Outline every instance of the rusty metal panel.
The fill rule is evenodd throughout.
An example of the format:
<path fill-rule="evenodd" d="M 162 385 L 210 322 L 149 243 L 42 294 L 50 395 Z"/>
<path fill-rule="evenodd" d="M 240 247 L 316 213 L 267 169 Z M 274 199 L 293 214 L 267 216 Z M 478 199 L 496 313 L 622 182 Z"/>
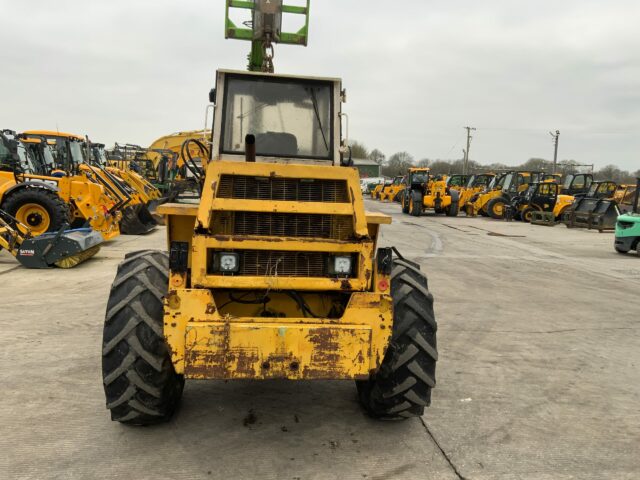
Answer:
<path fill-rule="evenodd" d="M 189 378 L 238 379 L 261 379 L 276 378 L 299 379 L 342 379 L 367 378 L 371 369 L 371 329 L 365 326 L 347 325 L 308 325 L 237 323 L 202 323 L 188 325 L 186 330 L 184 374 Z"/>
<path fill-rule="evenodd" d="M 211 291 L 204 289 L 176 289 L 169 292 L 165 300 L 164 333 L 176 372 L 199 378 L 293 378 L 356 378 L 379 368 L 389 343 L 392 331 L 393 317 L 392 299 L 388 294 L 363 292 L 353 293 L 342 317 L 338 319 L 283 317 L 278 318 L 248 317 L 236 317 L 220 314 Z M 262 363 L 270 358 L 275 361 L 270 373 L 262 372 Z M 291 371 L 291 361 L 298 361 L 298 372 Z M 234 368 L 243 372 L 236 375 Z M 287 368 L 285 359 L 290 359 Z"/>

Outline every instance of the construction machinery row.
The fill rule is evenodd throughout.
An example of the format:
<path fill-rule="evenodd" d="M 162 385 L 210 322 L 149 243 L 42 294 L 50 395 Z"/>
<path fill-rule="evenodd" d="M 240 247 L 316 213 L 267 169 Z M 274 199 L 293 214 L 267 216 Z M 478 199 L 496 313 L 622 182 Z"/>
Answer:
<path fill-rule="evenodd" d="M 97 253 L 100 242 L 111 240 L 122 233 L 137 235 L 150 232 L 158 224 L 151 212 L 163 201 L 160 191 L 133 170 L 114 167 L 107 163 L 103 145 L 91 142 L 87 137 L 54 131 L 32 130 L 19 133 L 4 129 L 0 134 L 0 226 L 0 247 L 9 251 L 25 266 L 32 268 L 56 265 L 61 266 L 64 262 L 49 260 L 56 250 L 67 251 L 67 258 L 84 261 Z M 46 240 L 46 254 L 36 248 L 26 248 L 29 242 L 41 244 Z M 28 261 L 27 257 L 39 256 L 41 262 Z M 72 266 L 81 262 L 69 261 L 65 265 Z"/>

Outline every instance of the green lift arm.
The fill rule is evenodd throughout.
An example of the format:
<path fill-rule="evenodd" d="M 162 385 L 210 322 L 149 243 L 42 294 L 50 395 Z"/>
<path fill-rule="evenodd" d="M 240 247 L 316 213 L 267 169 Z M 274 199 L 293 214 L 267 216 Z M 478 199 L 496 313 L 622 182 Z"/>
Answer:
<path fill-rule="evenodd" d="M 307 45 L 308 35 L 310 4 L 310 0 L 306 0 L 306 6 L 286 5 L 283 0 L 226 0 L 225 27 L 225 38 L 244 40 L 252 42 L 251 52 L 248 56 L 249 63 L 248 67 L 249 71 L 259 71 L 273 73 L 273 44 Z M 282 14 L 304 15 L 305 19 L 303 27 L 296 33 L 282 32 Z M 241 28 L 233 23 L 229 16 L 232 9 L 243 9 L 252 11 L 252 21 L 245 22 Z"/>

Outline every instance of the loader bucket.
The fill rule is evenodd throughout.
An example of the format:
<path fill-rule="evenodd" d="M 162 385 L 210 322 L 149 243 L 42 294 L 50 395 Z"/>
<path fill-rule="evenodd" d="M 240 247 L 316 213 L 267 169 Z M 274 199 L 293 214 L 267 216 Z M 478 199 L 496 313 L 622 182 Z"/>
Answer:
<path fill-rule="evenodd" d="M 157 225 L 165 225 L 165 219 L 164 215 L 157 214 L 157 207 L 169 201 L 169 197 L 163 197 L 158 199 L 152 200 L 147 203 L 147 208 Z"/>
<path fill-rule="evenodd" d="M 617 217 L 620 213 L 618 207 L 617 202 L 613 200 L 603 200 L 591 197 L 585 197 L 578 200 L 574 208 L 566 214 L 563 222 L 570 228 L 581 228 L 596 229 L 600 231 L 614 229 Z"/>
<path fill-rule="evenodd" d="M 133 206 L 127 207 L 122 211 L 122 218 L 120 222 L 120 229 L 122 234 L 131 235 L 139 235 L 148 233 L 156 228 L 157 223 L 147 207 L 143 204 L 138 204 Z"/>
<path fill-rule="evenodd" d="M 17 251 L 16 258 L 25 268 L 41 269 L 56 266 L 60 268 L 72 268 L 94 256 L 99 250 L 103 239 L 101 234 L 90 229 L 80 229 L 64 231 L 62 228 L 59 232 L 46 233 L 37 237 L 29 238 L 24 240 Z"/>

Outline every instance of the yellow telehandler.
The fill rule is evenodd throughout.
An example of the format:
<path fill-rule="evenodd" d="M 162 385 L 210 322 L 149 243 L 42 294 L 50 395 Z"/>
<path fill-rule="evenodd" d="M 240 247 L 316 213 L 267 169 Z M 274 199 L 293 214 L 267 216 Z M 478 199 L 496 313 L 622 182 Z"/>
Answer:
<path fill-rule="evenodd" d="M 185 379 L 224 379 L 355 380 L 362 405 L 370 415 L 380 418 L 404 418 L 422 415 L 435 385 L 436 347 L 436 323 L 426 277 L 417 264 L 394 254 L 395 249 L 377 246 L 379 228 L 392 220 L 386 215 L 365 212 L 358 171 L 342 162 L 349 145 L 343 136 L 342 105 L 346 98 L 340 79 L 273 74 L 270 54 L 272 43 L 306 44 L 306 28 L 295 34 L 282 33 L 278 23 L 282 13 L 299 13 L 308 18 L 308 8 L 272 2 L 229 2 L 226 7 L 248 8 L 253 17 L 252 29 L 238 28 L 227 18 L 227 36 L 254 41 L 250 72 L 218 70 L 216 75 L 214 129 L 210 152 L 197 176 L 203 194 L 199 203 L 172 203 L 158 207 L 167 217 L 169 252 L 147 250 L 129 253 L 118 268 L 107 306 L 102 349 L 103 380 L 107 406 L 114 421 L 141 426 L 168 420 L 178 406 Z"/>

